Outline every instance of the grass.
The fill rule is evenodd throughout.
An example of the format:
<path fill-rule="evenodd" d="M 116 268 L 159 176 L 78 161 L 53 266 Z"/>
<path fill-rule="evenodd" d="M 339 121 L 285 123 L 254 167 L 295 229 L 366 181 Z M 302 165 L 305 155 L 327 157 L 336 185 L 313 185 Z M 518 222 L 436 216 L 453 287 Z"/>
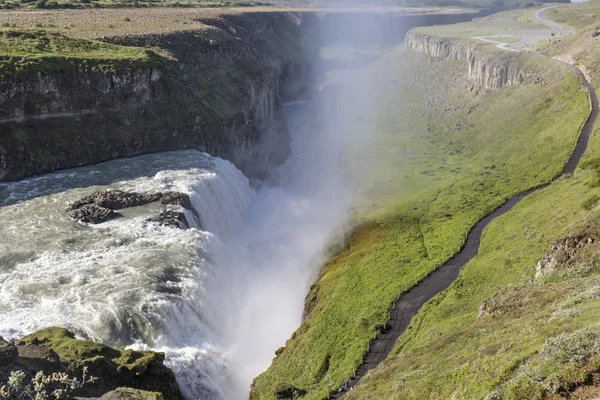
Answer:
<path fill-rule="evenodd" d="M 597 1 L 589 1 L 587 2 L 570 5 L 567 7 L 560 7 L 549 10 L 545 13 L 544 17 L 557 22 L 567 25 L 576 29 L 581 29 L 597 23 L 600 15 L 600 3 Z"/>
<path fill-rule="evenodd" d="M 521 40 L 519 37 L 503 36 L 492 36 L 488 38 L 503 43 L 515 43 L 520 41 Z"/>
<path fill-rule="evenodd" d="M 575 138 L 588 110 L 586 95 L 580 91 L 578 79 L 559 68 L 549 68 L 545 61 L 530 61 L 528 68 L 541 71 L 547 84 L 517 86 L 475 95 L 467 90 L 468 83 L 464 79 L 466 66 L 456 61 L 430 59 L 399 48 L 379 61 L 372 72 L 379 83 L 377 113 L 363 116 L 355 131 L 377 126 L 368 139 L 358 133 L 350 140 L 355 144 L 349 148 L 349 157 L 357 163 L 354 172 L 362 189 L 355 217 L 362 223 L 350 240 L 348 246 L 329 262 L 307 296 L 307 317 L 279 354 L 268 371 L 256 379 L 251 399 L 272 399 L 274 385 L 285 383 L 309 391 L 305 399 L 324 399 L 330 391 L 338 388 L 360 362 L 368 342 L 374 335 L 373 326 L 384 321 L 392 301 L 460 249 L 470 227 L 511 195 L 551 179 L 559 172 L 573 147 Z M 375 390 L 380 379 L 360 394 L 366 397 L 369 390 Z M 379 398 L 389 398 L 390 392 L 377 391 Z M 392 370 L 407 371 L 395 363 Z M 413 389 L 418 390 L 419 384 L 413 382 Z M 422 398 L 414 395 L 400 398 Z M 426 361 L 433 364 L 436 357 Z"/>
<path fill-rule="evenodd" d="M 144 67 L 156 66 L 159 58 L 153 52 L 141 48 L 120 46 L 92 40 L 74 38 L 41 30 L 33 31 L 9 29 L 0 29 L 0 76 L 40 73 L 48 74 L 55 72 L 81 71 L 88 72 L 94 71 L 107 72 L 113 72 Z"/>
<path fill-rule="evenodd" d="M 416 28 L 415 31 L 431 35 L 449 37 L 459 38 L 463 40 L 468 40 L 475 36 L 489 36 L 498 34 L 500 32 L 510 30 L 514 31 L 544 29 L 548 29 L 545 25 L 533 21 L 532 13 L 539 8 L 528 8 L 524 10 L 515 10 L 498 13 L 482 18 L 477 18 L 470 22 L 448 25 L 444 25 Z"/>

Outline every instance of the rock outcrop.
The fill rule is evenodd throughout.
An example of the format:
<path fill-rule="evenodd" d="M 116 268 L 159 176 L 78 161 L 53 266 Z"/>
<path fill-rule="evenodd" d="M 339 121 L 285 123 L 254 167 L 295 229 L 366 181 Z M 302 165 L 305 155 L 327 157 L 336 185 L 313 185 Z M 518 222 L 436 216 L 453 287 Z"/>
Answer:
<path fill-rule="evenodd" d="M 189 225 L 186 218 L 184 213 L 179 211 L 169 210 L 163 210 L 158 216 L 147 219 L 147 222 L 155 222 L 162 226 L 165 226 L 182 229 L 188 229 Z"/>
<path fill-rule="evenodd" d="M 588 247 L 595 242 L 595 238 L 585 234 L 574 235 L 561 238 L 554 241 L 551 248 L 548 252 L 537 264 L 535 278 L 537 279 L 551 274 L 555 272 L 559 269 L 565 270 L 578 261 L 578 256 L 582 249 Z"/>
<path fill-rule="evenodd" d="M 6 382 L 12 370 L 25 372 L 25 380 L 29 382 L 34 375 L 40 371 L 47 375 L 57 372 L 63 372 L 73 377 L 81 378 L 84 368 L 89 376 L 98 378 L 93 382 L 88 383 L 71 394 L 76 397 L 86 397 L 110 399 L 169 400 L 181 400 L 182 396 L 176 383 L 174 374 L 164 363 L 164 354 L 148 351 L 138 351 L 110 348 L 99 343 L 75 339 L 74 333 L 62 328 L 52 327 L 35 332 L 11 344 L 0 338 L 0 354 L 5 354 L 4 350 L 7 346 L 11 348 L 11 358 L 0 359 L 0 386 Z"/>
<path fill-rule="evenodd" d="M 72 219 L 80 222 L 92 224 L 99 224 L 118 217 L 121 215 L 112 210 L 95 204 L 85 205 L 80 208 L 72 210 L 69 214 Z"/>
<path fill-rule="evenodd" d="M 164 196 L 160 193 L 142 194 L 134 192 L 127 192 L 120 190 L 105 190 L 101 191 L 97 191 L 76 201 L 69 205 L 70 209 L 75 210 L 86 205 L 95 204 L 106 209 L 115 210 L 144 205 L 159 200 Z"/>
<path fill-rule="evenodd" d="M 128 192 L 120 190 L 100 190 L 92 193 L 70 204 L 67 209 L 71 218 L 79 222 L 94 224 L 102 223 L 121 216 L 116 210 L 139 206 L 160 201 L 162 205 L 173 206 L 176 208 L 189 210 L 199 220 L 199 215 L 192 205 L 189 195 L 184 193 L 168 191 L 163 193 L 146 193 Z M 168 208 L 162 210 L 158 216 L 147 219 L 146 222 L 156 222 L 163 226 L 166 226 L 183 229 L 188 229 L 190 225 L 183 211 Z"/>
<path fill-rule="evenodd" d="M 468 79 L 473 82 L 474 88 L 491 89 L 499 89 L 505 86 L 537 82 L 541 79 L 540 73 L 533 68 L 526 67 L 523 58 L 523 54 L 511 52 L 498 52 L 487 49 L 488 45 L 481 43 L 476 43 L 449 37 L 445 37 L 428 35 L 414 31 L 409 31 L 406 36 L 406 45 L 417 52 L 434 57 L 454 59 L 466 63 Z"/>

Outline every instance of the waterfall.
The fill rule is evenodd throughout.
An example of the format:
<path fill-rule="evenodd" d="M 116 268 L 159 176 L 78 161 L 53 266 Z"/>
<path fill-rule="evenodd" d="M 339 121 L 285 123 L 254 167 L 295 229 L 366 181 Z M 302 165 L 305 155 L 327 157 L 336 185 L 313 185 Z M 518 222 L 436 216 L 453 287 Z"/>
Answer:
<path fill-rule="evenodd" d="M 166 352 L 166 362 L 174 371 L 184 395 L 188 399 L 222 400 L 246 398 L 252 379 L 268 367 L 276 349 L 282 345 L 301 322 L 304 300 L 309 285 L 322 264 L 326 246 L 341 232 L 349 197 L 344 188 L 337 151 L 313 133 L 309 115 L 310 103 L 294 103 L 285 107 L 293 138 L 291 159 L 275 170 L 270 179 L 251 188 L 248 179 L 229 162 L 195 151 L 168 152 L 110 161 L 99 165 L 58 172 L 0 186 L 0 231 L 4 233 L 0 249 L 0 336 L 16 339 L 43 327 L 60 326 L 73 330 L 77 335 L 110 345 Z M 99 189 L 117 189 L 143 193 L 177 191 L 189 194 L 193 206 L 200 216 L 198 224 L 187 230 L 163 227 L 145 220 L 161 206 L 153 203 L 120 211 L 124 216 L 98 225 L 84 226 L 71 220 L 65 210 L 69 203 Z"/>

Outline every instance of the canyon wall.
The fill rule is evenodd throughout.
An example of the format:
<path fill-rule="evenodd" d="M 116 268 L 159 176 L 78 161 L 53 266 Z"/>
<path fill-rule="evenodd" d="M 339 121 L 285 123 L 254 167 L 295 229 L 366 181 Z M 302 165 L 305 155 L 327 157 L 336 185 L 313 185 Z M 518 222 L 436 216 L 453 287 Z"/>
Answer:
<path fill-rule="evenodd" d="M 159 48 L 168 51 L 168 56 L 156 56 L 151 66 L 123 70 L 109 73 L 68 71 L 46 74 L 26 73 L 4 79 L 0 84 L 0 180 L 14 180 L 59 169 L 92 164 L 110 159 L 152 152 L 193 148 L 231 160 L 250 176 L 261 176 L 273 165 L 282 162 L 288 155 L 290 138 L 280 110 L 281 95 L 295 96 L 298 89 L 290 85 L 283 88 L 291 70 L 296 75 L 304 73 L 307 63 L 300 49 L 299 21 L 291 13 L 257 13 L 241 17 L 233 15 L 208 21 L 210 29 L 175 32 L 170 34 L 104 38 L 109 43 Z"/>
<path fill-rule="evenodd" d="M 452 38 L 433 36 L 411 31 L 406 34 L 406 45 L 416 51 L 433 57 L 448 58 L 467 63 L 467 76 L 474 84 L 475 88 L 496 89 L 512 85 L 537 82 L 544 77 L 538 69 L 527 60 L 527 56 L 521 53 L 504 51 L 497 49 L 490 49 L 490 45 Z"/>

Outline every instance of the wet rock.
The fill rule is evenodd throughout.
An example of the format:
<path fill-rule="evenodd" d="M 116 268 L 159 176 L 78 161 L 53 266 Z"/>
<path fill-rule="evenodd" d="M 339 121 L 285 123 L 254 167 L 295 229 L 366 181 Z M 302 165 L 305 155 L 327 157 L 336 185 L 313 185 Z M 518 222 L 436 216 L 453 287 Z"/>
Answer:
<path fill-rule="evenodd" d="M 275 386 L 274 390 L 274 394 L 276 399 L 283 399 L 287 400 L 292 399 L 297 399 L 306 395 L 308 391 L 293 386 L 293 385 L 282 383 L 280 383 Z"/>
<path fill-rule="evenodd" d="M 86 205 L 80 208 L 74 210 L 70 212 L 70 217 L 75 220 L 81 222 L 93 224 L 98 224 L 116 218 L 121 215 L 110 209 L 105 208 L 95 204 L 91 205 Z"/>
<path fill-rule="evenodd" d="M 189 195 L 185 193 L 177 192 L 166 192 L 162 194 L 161 204 L 168 205 L 177 205 L 185 208 L 192 211 L 192 207 Z"/>
<path fill-rule="evenodd" d="M 120 190 L 107 190 L 103 191 L 98 191 L 84 197 L 70 205 L 70 209 L 74 210 L 86 205 L 95 204 L 106 209 L 115 210 L 144 205 L 159 200 L 163 197 L 162 193 L 141 194 L 134 192 L 127 192 Z"/>
<path fill-rule="evenodd" d="M 0 338 L 0 365 L 4 365 L 8 364 L 12 362 L 16 359 L 18 355 L 18 351 L 16 346 L 12 343 L 8 342 L 1 337 Z"/>
<path fill-rule="evenodd" d="M 179 211 L 169 210 L 163 210 L 157 217 L 153 217 L 146 220 L 148 222 L 154 222 L 158 223 L 162 226 L 165 226 L 182 229 L 189 229 L 189 225 L 186 218 L 184 213 Z"/>

